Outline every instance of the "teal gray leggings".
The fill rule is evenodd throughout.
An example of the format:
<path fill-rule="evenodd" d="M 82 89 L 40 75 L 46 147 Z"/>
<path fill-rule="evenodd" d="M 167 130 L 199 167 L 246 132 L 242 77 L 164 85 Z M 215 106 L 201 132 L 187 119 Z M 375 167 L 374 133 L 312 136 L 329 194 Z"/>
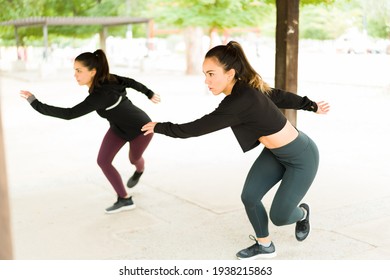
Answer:
<path fill-rule="evenodd" d="M 298 207 L 300 202 L 307 192 L 313 181 L 317 172 L 319 163 L 319 153 L 316 145 L 304 132 L 299 132 L 299 136 L 290 143 L 280 148 L 274 149 L 264 149 L 254 163 L 249 172 L 245 182 L 241 197 L 243 203 L 250 221 L 258 238 L 269 236 L 268 227 L 268 218 L 267 213 L 261 201 L 265 194 L 280 181 L 281 182 L 273 200 L 270 210 L 270 220 L 277 226 L 292 224 L 303 218 L 303 210 Z"/>

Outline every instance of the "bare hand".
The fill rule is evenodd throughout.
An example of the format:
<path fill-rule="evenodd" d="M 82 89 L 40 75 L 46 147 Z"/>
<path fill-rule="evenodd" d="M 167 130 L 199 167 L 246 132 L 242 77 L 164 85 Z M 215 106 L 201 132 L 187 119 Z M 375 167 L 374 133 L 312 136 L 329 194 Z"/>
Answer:
<path fill-rule="evenodd" d="M 317 109 L 316 113 L 319 114 L 326 114 L 328 113 L 330 109 L 330 105 L 327 102 L 323 101 L 319 101 L 321 102 L 317 102 L 318 109 Z"/>
<path fill-rule="evenodd" d="M 31 92 L 23 90 L 20 91 L 20 96 L 23 98 L 27 99 L 29 97 L 33 95 Z"/>
<path fill-rule="evenodd" d="M 157 122 L 150 122 L 146 124 L 141 128 L 141 131 L 145 132 L 144 135 L 148 135 L 149 134 L 154 133 L 154 127 L 156 126 Z"/>
<path fill-rule="evenodd" d="M 159 103 L 160 103 L 161 99 L 159 94 L 155 94 L 151 97 L 153 98 L 150 98 L 151 101 L 156 104 Z"/>

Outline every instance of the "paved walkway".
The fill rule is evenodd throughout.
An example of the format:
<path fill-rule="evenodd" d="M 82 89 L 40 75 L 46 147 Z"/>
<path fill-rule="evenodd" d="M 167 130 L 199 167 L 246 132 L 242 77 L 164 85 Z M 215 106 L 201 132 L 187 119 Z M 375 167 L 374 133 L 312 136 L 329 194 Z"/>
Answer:
<path fill-rule="evenodd" d="M 0 80 L 1 105 L 8 163 L 8 177 L 11 200 L 15 258 L 20 260 L 29 259 L 63 259 L 214 260 L 234 260 L 236 251 L 252 244 L 247 235 L 253 233 L 240 199 L 241 188 L 249 167 L 260 152 L 261 146 L 243 155 L 230 129 L 198 138 L 182 140 L 156 135 L 146 153 L 147 169 L 133 195 L 137 208 L 132 211 L 107 216 L 103 210 L 115 201 L 115 195 L 96 163 L 96 154 L 108 124 L 94 113 L 72 121 L 49 118 L 36 113 L 18 94 L 19 89 L 28 89 L 45 103 L 61 106 L 71 106 L 84 98 L 87 90 L 74 83 L 71 70 L 58 71 L 43 77 L 38 73 L 2 73 Z M 279 260 L 367 260 L 371 259 L 388 260 L 390 256 L 390 209 L 389 166 L 390 148 L 388 107 L 390 103 L 389 56 L 382 56 L 363 69 L 356 70 L 357 62 L 347 64 L 349 57 L 342 57 L 345 64 L 329 59 L 321 59 L 321 64 L 314 63 L 301 69 L 299 87 L 299 95 L 307 95 L 314 100 L 328 100 L 332 106 L 332 112 L 325 117 L 303 111 L 298 113 L 298 126 L 316 141 L 321 153 L 320 170 L 313 186 L 304 200 L 311 205 L 312 231 L 306 242 L 298 243 L 294 236 L 294 225 L 282 227 L 270 226 L 270 232 L 277 248 Z M 181 122 L 192 120 L 214 109 L 221 99 L 206 93 L 202 76 L 186 76 L 177 72 L 166 72 L 153 69 L 142 73 L 124 69 L 117 69 L 118 74 L 130 75 L 162 95 L 163 101 L 158 105 L 153 104 L 137 93 L 129 91 L 129 97 L 155 120 Z M 126 159 L 126 149 L 122 149 L 114 162 L 125 181 L 133 172 Z M 265 205 L 269 207 L 275 190 L 265 198 Z"/>

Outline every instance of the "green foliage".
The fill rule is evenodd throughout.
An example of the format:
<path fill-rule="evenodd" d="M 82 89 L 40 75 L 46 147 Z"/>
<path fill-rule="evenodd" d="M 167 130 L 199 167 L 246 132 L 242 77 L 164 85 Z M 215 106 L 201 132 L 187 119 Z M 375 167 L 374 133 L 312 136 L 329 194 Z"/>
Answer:
<path fill-rule="evenodd" d="M 87 16 L 139 16 L 139 8 L 145 7 L 147 1 L 137 0 L 57 0 L 0 0 L 0 8 L 8 12 L 0 14 L 0 21 L 4 21 L 34 17 L 64 17 Z M 89 38 L 93 36 L 101 30 L 101 26 L 49 26 L 49 39 L 52 41 L 59 37 L 82 38 Z M 22 44 L 31 44 L 36 40 L 42 43 L 42 27 L 24 27 L 17 30 Z M 10 27 L 0 26 L 0 31 L 2 44 L 14 44 L 14 28 Z M 109 27 L 109 35 L 124 36 L 127 30 L 127 26 Z"/>
<path fill-rule="evenodd" d="M 370 18 L 368 22 L 367 30 L 369 35 L 370 34 L 372 37 L 381 38 L 389 38 L 390 36 L 390 24 L 384 24 L 383 18 Z"/>
<path fill-rule="evenodd" d="M 0 21 L 4 21 L 31 17 L 80 16 L 119 16 L 154 17 L 157 28 L 167 28 L 202 27 L 206 29 L 216 28 L 220 30 L 235 27 L 259 27 L 263 35 L 274 36 L 276 17 L 275 0 L 0 0 L 0 9 L 5 12 L 0 13 Z M 330 39 L 335 38 L 352 26 L 357 27 L 361 30 L 366 30 L 371 37 L 390 38 L 390 0 L 300 0 L 300 37 L 314 39 Z M 54 41 L 61 37 L 77 38 L 86 38 L 94 36 L 100 30 L 101 26 L 49 26 L 49 40 Z M 26 44 L 30 44 L 36 40 L 42 43 L 42 27 L 24 27 L 18 29 L 20 39 Z M 7 42 L 14 43 L 14 27 L 0 26 L 0 39 L 3 45 Z M 119 27 L 110 27 L 109 35 L 125 36 L 128 26 Z M 135 36 L 145 36 L 145 25 L 133 25 L 132 29 Z"/>
<path fill-rule="evenodd" d="M 336 1 L 334 0 L 300 0 L 300 4 L 303 5 L 310 5 L 327 4 L 332 4 Z"/>
<path fill-rule="evenodd" d="M 370 36 L 376 38 L 390 38 L 390 0 L 345 0 L 343 1 L 336 1 L 331 5 L 318 4 L 316 5 L 306 5 L 301 8 L 300 13 L 300 37 L 311 39 L 335 39 L 351 28 L 358 28 L 361 32 L 365 31 Z"/>
<path fill-rule="evenodd" d="M 247 0 L 182 0 L 173 1 L 167 0 L 151 0 L 151 6 L 152 14 L 156 22 L 179 27 L 193 27 L 216 28 L 221 29 L 235 27 L 251 27 L 258 26 L 262 20 L 273 7 L 259 1 Z"/>
<path fill-rule="evenodd" d="M 211 29 L 213 28 L 224 29 L 235 27 L 260 27 L 262 34 L 265 35 L 274 36 L 275 32 L 276 15 L 275 0 L 265 0 L 261 1 L 247 0 L 179 0 L 175 1 L 169 0 L 152 0 L 150 6 L 153 16 L 160 27 L 174 26 L 179 27 L 198 26 Z M 318 24 L 318 30 L 307 30 L 307 36 L 311 37 L 310 33 L 319 38 L 324 38 L 328 37 L 326 31 L 321 30 L 321 24 Z M 311 4 L 331 4 L 335 0 L 301 0 L 302 8 Z"/>
<path fill-rule="evenodd" d="M 335 2 L 337 0 L 300 0 L 300 4 L 302 5 L 306 5 L 327 4 L 331 4 Z M 276 2 L 276 0 L 263 0 L 262 2 L 269 4 L 275 4 Z M 348 1 L 350 0 L 346 0 L 344 1 Z"/>
<path fill-rule="evenodd" d="M 333 39 L 338 37 L 344 32 L 347 27 L 346 23 L 339 20 L 345 17 L 345 14 L 334 6 L 324 5 L 308 5 L 301 9 L 300 16 L 300 38 L 323 40 Z"/>
<path fill-rule="evenodd" d="M 363 20 L 363 28 L 366 28 L 368 32 L 372 37 L 383 38 L 390 38 L 390 0 L 380 0 L 374 1 L 362 0 L 362 8 L 364 12 L 362 16 Z"/>

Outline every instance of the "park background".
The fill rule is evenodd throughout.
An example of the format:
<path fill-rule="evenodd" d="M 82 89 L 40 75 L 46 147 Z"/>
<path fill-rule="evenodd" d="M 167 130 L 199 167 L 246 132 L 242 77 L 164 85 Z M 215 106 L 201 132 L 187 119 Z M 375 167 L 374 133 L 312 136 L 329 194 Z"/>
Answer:
<path fill-rule="evenodd" d="M 251 164 L 259 153 L 258 149 L 243 155 L 230 131 L 226 130 L 200 138 L 181 141 L 156 136 L 146 154 L 149 170 L 134 196 L 138 207 L 135 211 L 107 217 L 102 210 L 114 200 L 112 191 L 95 163 L 96 152 L 108 125 L 93 114 L 68 123 L 36 114 L 18 95 L 20 89 L 29 89 L 46 103 L 64 107 L 73 105 L 85 98 L 86 89 L 76 85 L 73 76 L 73 58 L 81 52 L 100 48 L 100 26 L 49 27 L 49 45 L 44 47 L 41 27 L 18 28 L 18 46 L 15 45 L 15 32 L 12 26 L 3 25 L 0 30 L 1 107 L 14 254 L 15 259 L 233 259 L 237 249 L 251 244 L 247 236 L 251 230 L 239 198 L 243 181 Z M 301 1 L 299 19 L 298 94 L 312 99 L 329 101 L 333 109 L 327 117 L 303 112 L 298 113 L 298 127 L 315 139 L 321 150 L 321 168 L 312 191 L 307 196 L 316 217 L 310 240 L 298 245 L 292 239 L 293 227 L 270 228 L 280 250 L 278 259 L 388 259 L 390 255 L 389 229 L 385 226 L 389 220 L 388 158 L 389 120 L 386 110 L 390 100 L 389 1 Z M 137 93 L 129 92 L 129 97 L 156 121 L 184 122 L 199 117 L 215 108 L 220 100 L 207 92 L 200 69 L 204 54 L 210 46 L 234 39 L 241 43 L 255 67 L 272 86 L 275 78 L 275 3 L 271 1 L 1 1 L 0 7 L 6 7 L 9 12 L 1 14 L 1 21 L 5 22 L 23 18 L 40 17 L 117 16 L 153 18 L 153 32 L 143 24 L 109 28 L 105 47 L 113 72 L 135 78 L 162 95 L 163 102 L 156 107 Z M 126 151 L 122 151 L 115 163 L 125 179 L 132 173 L 126 160 Z M 270 205 L 272 194 L 265 201 Z"/>

